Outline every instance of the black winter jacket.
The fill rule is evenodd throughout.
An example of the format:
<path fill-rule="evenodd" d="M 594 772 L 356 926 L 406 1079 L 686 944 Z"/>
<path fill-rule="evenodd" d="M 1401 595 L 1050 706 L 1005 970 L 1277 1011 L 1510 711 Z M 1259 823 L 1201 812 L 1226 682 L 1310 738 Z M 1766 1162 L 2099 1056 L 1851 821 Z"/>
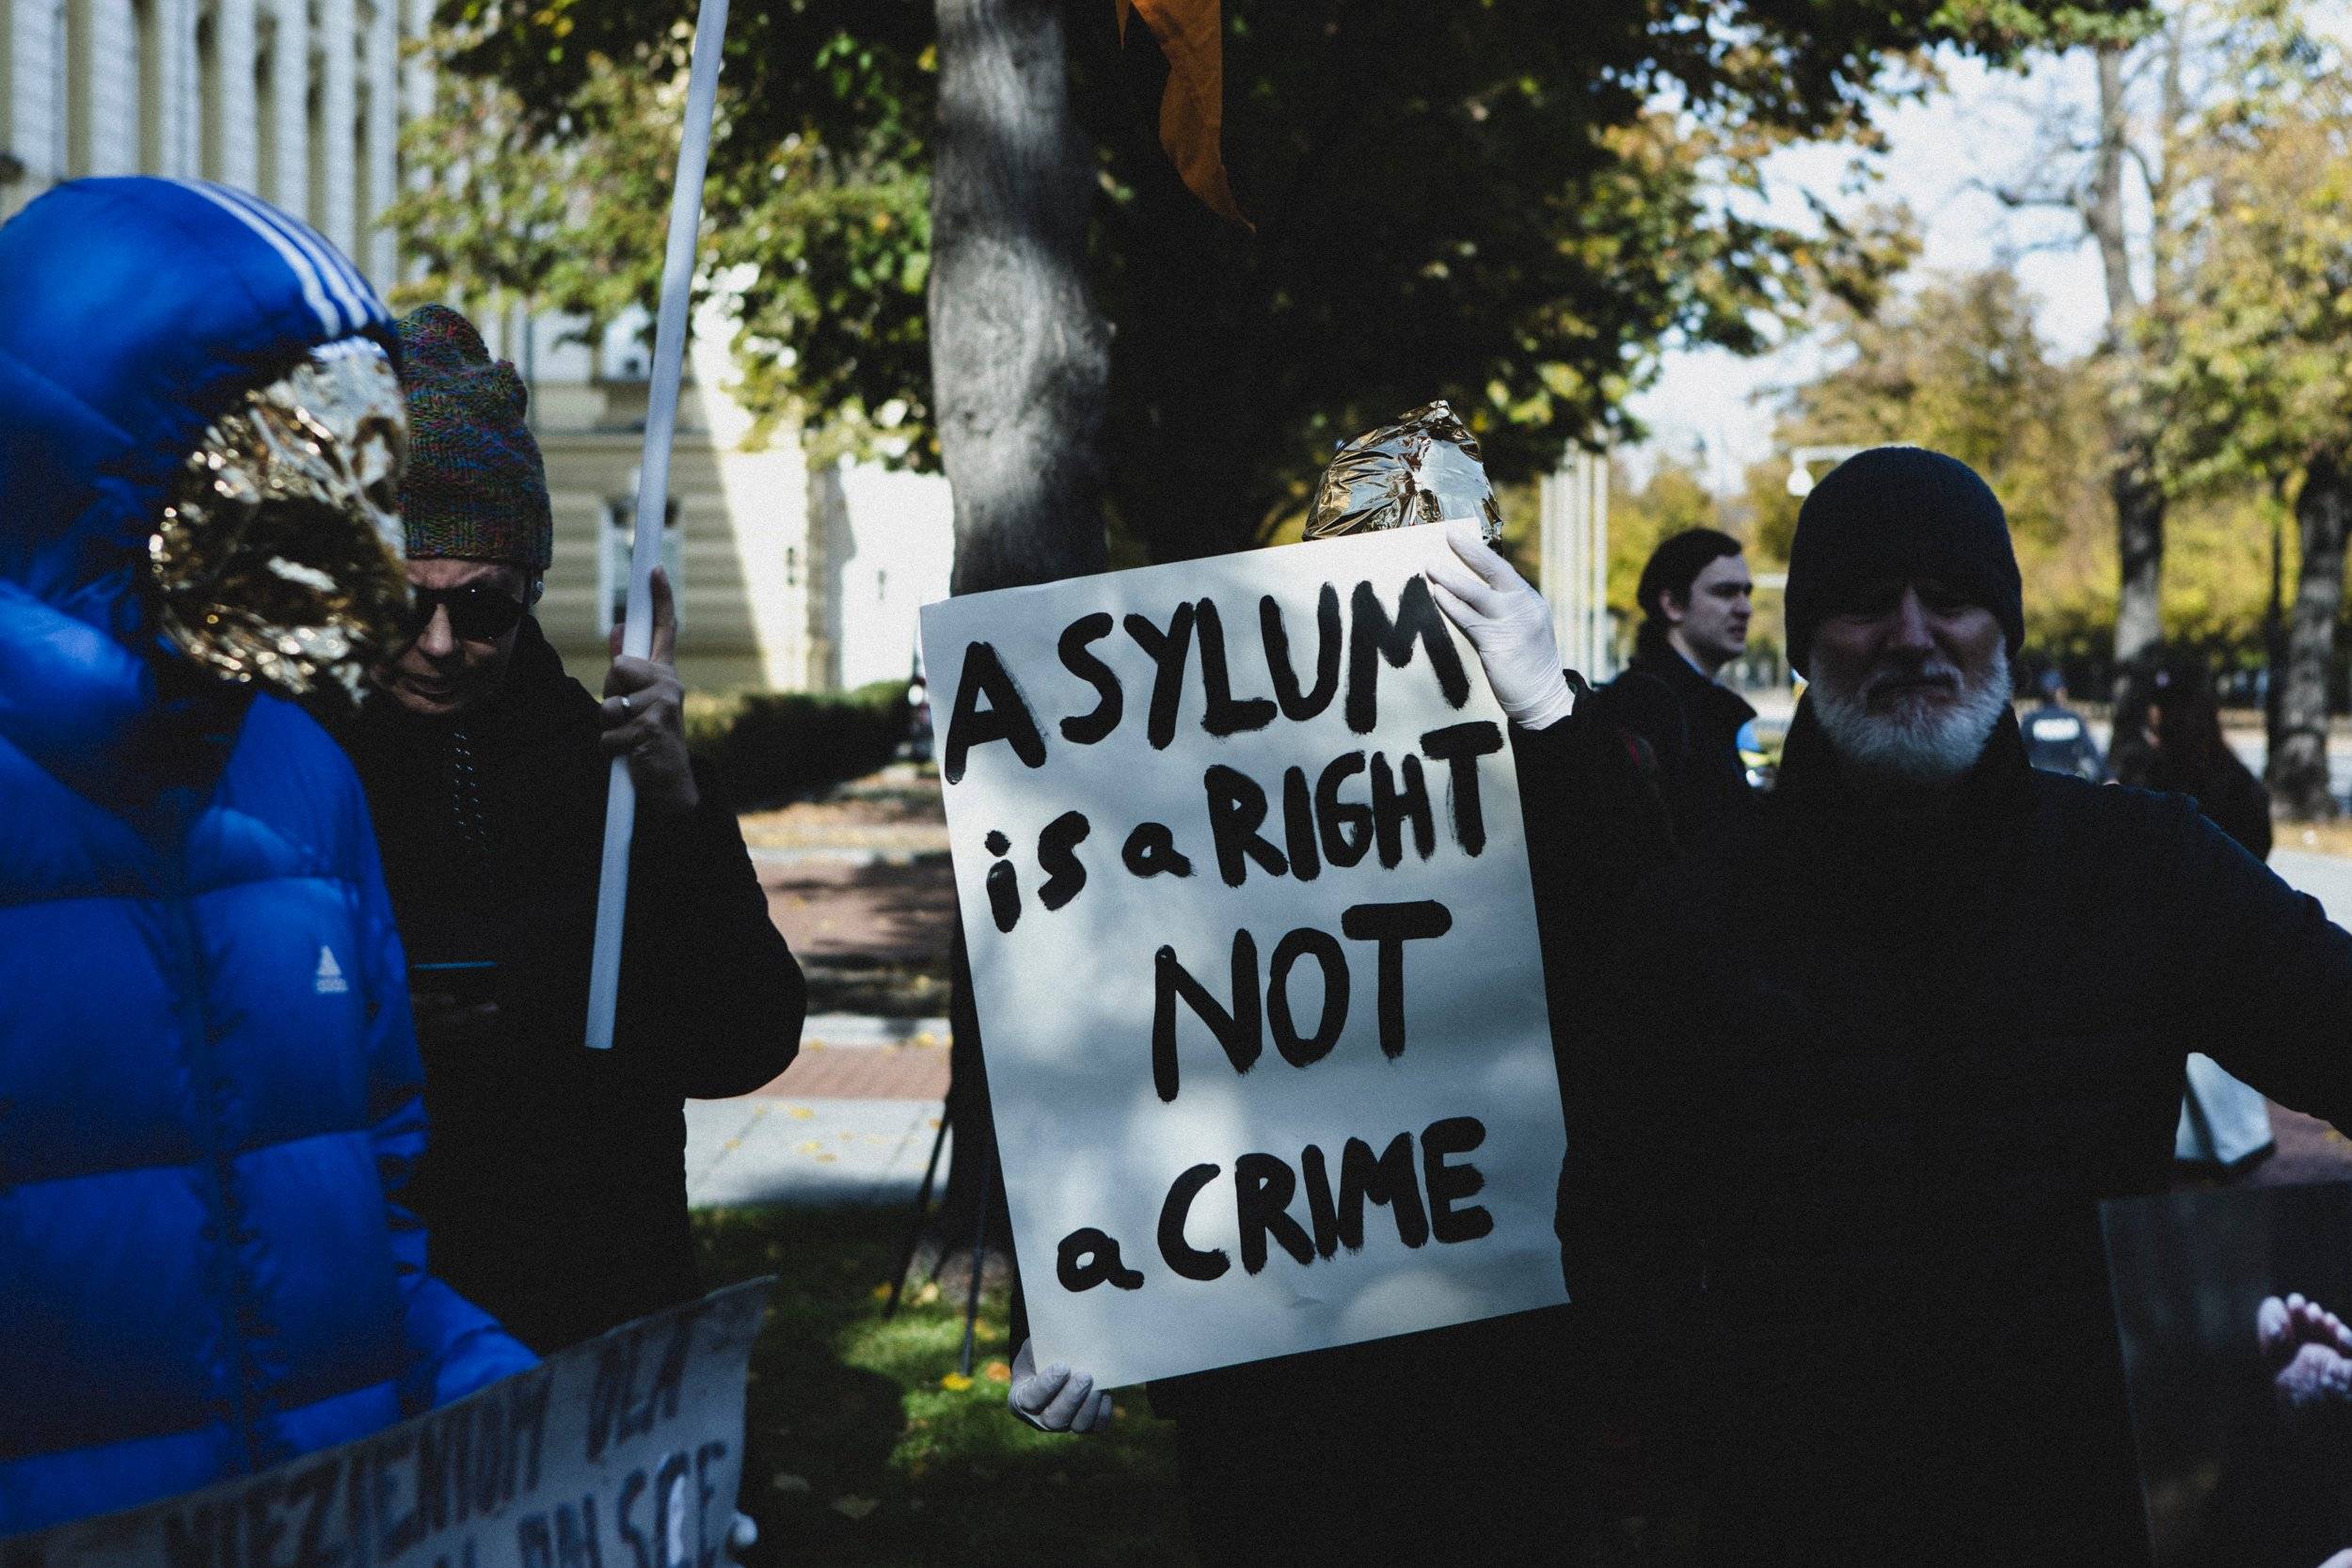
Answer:
<path fill-rule="evenodd" d="M 493 959 L 498 1020 L 489 1037 L 462 1046 L 423 1039 L 431 1140 L 411 1192 L 431 1227 L 433 1268 L 543 1354 L 698 1292 L 685 1192 L 683 1099 L 743 1094 L 780 1074 L 795 1053 L 805 1009 L 804 982 L 767 909 L 732 814 L 705 780 L 700 809 L 681 821 L 637 815 L 613 1049 L 590 1053 L 583 1041 L 609 766 L 599 748 L 597 701 L 567 675 L 532 619 L 524 619 L 505 682 L 483 708 L 457 723 L 419 720 L 381 696 L 368 702 L 343 739 L 368 793 L 393 906 L 411 964 Z"/>
<path fill-rule="evenodd" d="M 1581 1461 L 1587 1376 L 1568 1308 L 1552 1308 L 1153 1382 L 1153 1413 L 1176 1421 L 1176 1448 L 1194 1549 L 1204 1564 L 1327 1561 L 1483 1563 L 1519 1560 L 1535 1542 L 1588 1528 L 1597 1485 Z M 1542 731 L 1510 730 L 1537 895 L 1557 1038 L 1584 975 L 1583 958 L 1614 922 L 1617 904 L 1636 878 L 1672 854 L 1672 836 L 1653 784 L 1626 736 L 1587 707 Z M 1552 868 L 1552 893 L 1572 885 L 1574 896 L 1545 899 L 1544 867 Z"/>
<path fill-rule="evenodd" d="M 1585 1005 L 1570 1068 L 1570 1150 L 1560 1220 L 1569 1291 L 1615 1365 L 1673 1371 L 1663 1440 L 1700 1478 L 1714 1561 L 2130 1563 L 2146 1552 L 2096 1209 L 2100 1196 L 2160 1191 L 2168 1181 L 2186 1052 L 2201 1048 L 2279 1102 L 2352 1123 L 2352 939 L 2179 799 L 2031 771 L 2013 718 L 2006 716 L 1954 804 L 1931 817 L 1888 816 L 1853 794 L 1809 710 L 1801 706 L 1778 785 L 1753 819 L 1646 880 Z"/>
<path fill-rule="evenodd" d="M 1639 650 L 1623 673 L 1595 694 L 1595 712 L 1622 730 L 1639 736 L 1649 749 L 1657 769 L 1659 791 L 1670 814 L 1677 838 L 1686 846 L 1699 842 L 1719 823 L 1751 812 L 1757 797 L 1748 783 L 1738 743 L 1740 729 L 1756 717 L 1754 708 L 1734 691 L 1707 677 L 1671 647 Z"/>

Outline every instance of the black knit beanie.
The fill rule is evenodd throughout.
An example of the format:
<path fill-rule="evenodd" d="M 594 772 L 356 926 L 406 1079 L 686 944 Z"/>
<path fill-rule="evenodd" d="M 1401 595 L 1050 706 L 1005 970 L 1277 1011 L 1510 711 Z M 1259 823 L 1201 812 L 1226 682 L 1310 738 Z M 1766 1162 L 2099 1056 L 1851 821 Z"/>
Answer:
<path fill-rule="evenodd" d="M 1933 579 L 1994 614 L 2004 630 L 2012 659 L 2023 642 L 2022 583 L 2004 511 L 1991 489 L 1966 463 L 1917 447 L 1891 446 L 1867 450 L 1838 465 L 1815 486 L 1802 507 L 1790 553 L 1785 601 L 1788 659 L 1801 673 L 1806 668 L 1813 634 L 1823 621 L 1848 608 L 1855 594 L 1887 578 Z"/>
<path fill-rule="evenodd" d="M 428 305 L 398 322 L 411 443 L 401 493 L 408 558 L 445 557 L 508 563 L 533 575 L 544 573 L 551 562 L 551 508 L 541 454 L 526 421 L 528 392 L 511 362 L 492 359 L 476 328 L 462 314 L 442 305 Z"/>

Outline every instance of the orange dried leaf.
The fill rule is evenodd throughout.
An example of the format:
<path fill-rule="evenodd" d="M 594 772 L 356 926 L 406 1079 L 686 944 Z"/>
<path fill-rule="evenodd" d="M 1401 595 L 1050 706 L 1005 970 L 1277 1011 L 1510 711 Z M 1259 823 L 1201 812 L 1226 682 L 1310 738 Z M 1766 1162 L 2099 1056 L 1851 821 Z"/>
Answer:
<path fill-rule="evenodd" d="M 1188 189 L 1214 212 L 1247 228 L 1254 228 L 1242 214 L 1232 192 L 1221 152 L 1222 91 L 1221 0 L 1119 0 L 1122 20 L 1129 7 L 1140 12 L 1169 62 L 1169 74 L 1161 105 L 1160 139 Z"/>

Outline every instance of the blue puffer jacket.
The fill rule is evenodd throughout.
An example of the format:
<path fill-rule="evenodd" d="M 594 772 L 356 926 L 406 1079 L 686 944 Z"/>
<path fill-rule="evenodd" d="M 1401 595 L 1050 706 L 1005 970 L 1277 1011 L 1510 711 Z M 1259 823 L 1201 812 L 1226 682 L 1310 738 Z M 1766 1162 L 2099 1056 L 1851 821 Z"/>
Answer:
<path fill-rule="evenodd" d="M 169 475 L 243 389 L 280 374 L 311 346 L 361 332 L 389 342 L 389 317 L 360 277 L 316 235 L 260 204 L 211 186 L 118 179 L 63 186 L 0 229 L 0 1536 L 132 1505 L 349 1439 L 531 1364 L 528 1353 L 424 1270 L 425 1235 L 398 1196 L 425 1139 L 403 962 L 359 788 L 335 745 L 292 705 L 230 689 L 159 651 L 141 587 L 144 546 Z"/>

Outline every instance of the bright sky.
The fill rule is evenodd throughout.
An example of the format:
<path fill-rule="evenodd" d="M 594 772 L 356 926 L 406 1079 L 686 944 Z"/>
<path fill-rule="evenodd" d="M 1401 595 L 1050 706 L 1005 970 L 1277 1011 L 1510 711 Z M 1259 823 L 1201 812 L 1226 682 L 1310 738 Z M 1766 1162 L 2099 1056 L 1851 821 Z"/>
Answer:
<path fill-rule="evenodd" d="M 1841 149 L 1800 148 L 1776 156 L 1768 167 L 1775 214 L 1798 221 L 1804 211 L 1798 193 L 1811 189 L 1842 213 L 1857 212 L 1867 201 L 1908 200 L 1921 226 L 1926 248 L 1906 280 L 1915 283 L 1923 273 L 1972 271 L 2009 261 L 2039 304 L 2039 321 L 2045 335 L 2063 351 L 2077 352 L 2096 341 L 2105 308 L 2098 263 L 2075 219 L 2062 212 L 2004 209 L 1983 185 L 2013 179 L 2031 160 L 2037 110 L 2054 101 L 2090 106 L 2095 100 L 2089 56 L 2080 51 L 2025 73 L 1991 71 L 1971 60 L 1950 63 L 1945 89 L 1926 101 L 1882 112 L 1891 149 L 1879 163 L 1884 177 L 1860 197 L 1841 191 L 1851 153 Z M 1672 354 L 1659 384 L 1631 405 L 1654 434 L 1649 449 L 1628 451 L 1639 477 L 1655 450 L 1688 454 L 1703 440 L 1711 485 L 1722 493 L 1738 489 L 1745 466 L 1771 453 L 1772 407 L 1756 394 L 1804 379 L 1817 360 L 1816 346 L 1800 339 L 1770 355 L 1749 360 L 1713 350 Z"/>

